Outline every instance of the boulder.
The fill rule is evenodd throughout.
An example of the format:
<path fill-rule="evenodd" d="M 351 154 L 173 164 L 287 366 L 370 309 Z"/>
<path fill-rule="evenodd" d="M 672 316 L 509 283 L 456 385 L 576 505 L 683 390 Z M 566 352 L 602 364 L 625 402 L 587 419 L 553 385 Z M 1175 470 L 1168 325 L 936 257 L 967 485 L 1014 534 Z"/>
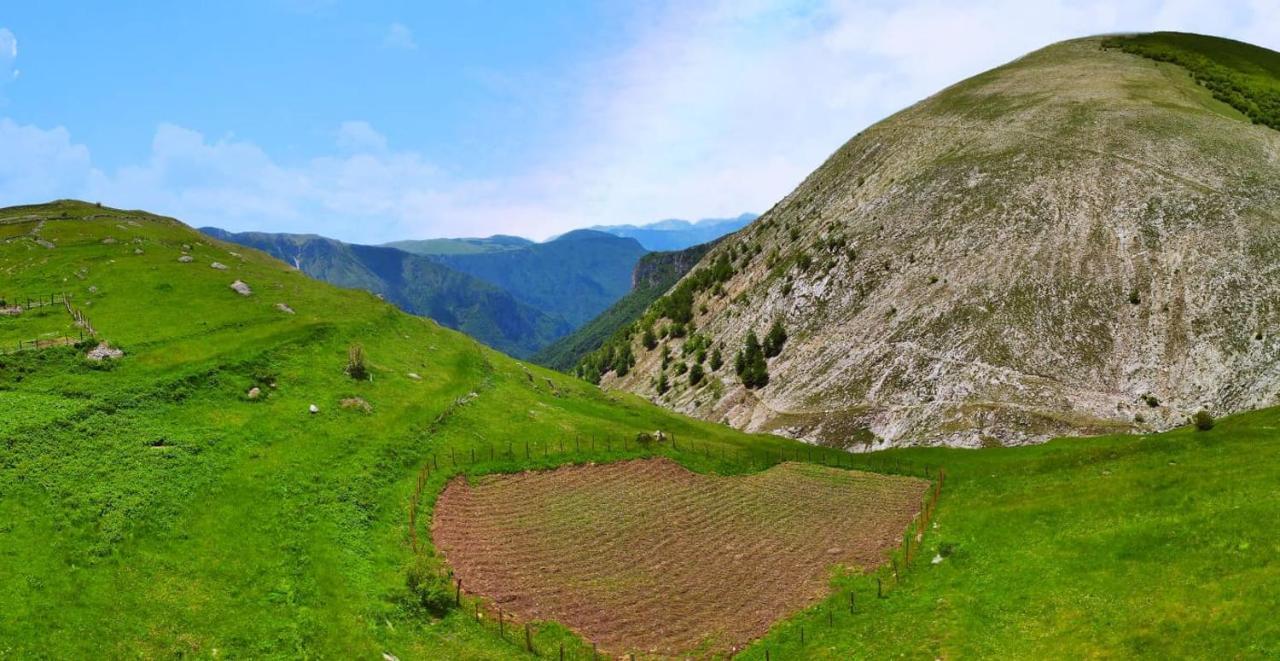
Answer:
<path fill-rule="evenodd" d="M 89 360 L 100 361 L 107 359 L 120 359 L 124 354 L 122 350 L 110 346 L 106 341 L 102 341 L 94 348 L 89 351 L 86 356 Z"/>
<path fill-rule="evenodd" d="M 249 390 L 246 394 L 247 398 L 252 400 L 256 400 L 261 396 L 261 392 L 260 388 L 255 386 Z"/>
<path fill-rule="evenodd" d="M 240 280 L 235 280 L 229 287 L 242 296 L 248 296 L 252 294 L 252 290 L 247 284 Z"/>
<path fill-rule="evenodd" d="M 314 404 L 311 404 L 308 409 L 311 414 L 316 414 L 320 411 L 319 410 L 318 406 Z"/>
<path fill-rule="evenodd" d="M 288 305 L 284 303 L 277 303 L 274 308 L 279 311 L 288 314 L 295 314 L 295 311 Z"/>
<path fill-rule="evenodd" d="M 189 263 L 193 262 L 193 257 L 189 255 L 183 255 L 178 258 L 179 263 Z"/>
<path fill-rule="evenodd" d="M 210 266 L 215 269 L 220 270 L 227 270 L 228 267 L 224 264 L 214 261 Z"/>

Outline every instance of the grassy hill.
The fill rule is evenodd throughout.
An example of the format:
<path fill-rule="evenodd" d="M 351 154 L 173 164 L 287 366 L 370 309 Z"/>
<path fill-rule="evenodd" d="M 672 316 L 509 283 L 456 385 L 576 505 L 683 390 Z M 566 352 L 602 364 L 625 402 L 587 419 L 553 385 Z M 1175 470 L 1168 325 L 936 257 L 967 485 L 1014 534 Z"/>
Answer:
<path fill-rule="evenodd" d="M 320 236 L 253 232 L 231 233 L 215 228 L 201 228 L 202 232 L 219 239 L 258 249 L 299 268 L 310 276 L 339 286 L 362 289 L 379 294 L 405 311 L 429 317 L 446 326 L 463 332 L 510 355 L 525 357 L 567 333 L 572 328 L 563 319 L 520 302 L 500 287 L 435 262 L 424 256 L 389 247 L 349 244 Z"/>
<path fill-rule="evenodd" d="M 870 578 L 836 575 L 831 598 L 782 622 L 738 658 L 952 658 L 1207 657 L 1272 658 L 1280 653 L 1280 626 L 1273 616 L 1280 593 L 1280 532 L 1269 524 L 1280 503 L 1280 411 L 1273 409 L 1223 419 L 1210 431 L 1059 440 L 1035 447 L 984 450 L 912 449 L 851 456 L 678 417 L 623 393 L 607 393 L 561 374 L 525 366 L 371 296 L 318 283 L 263 254 L 213 241 L 170 219 L 67 202 L 0 210 L 0 273 L 12 291 L 67 292 L 105 337 L 126 352 L 118 363 L 92 364 L 74 347 L 0 354 L 0 650 L 17 658 L 182 657 L 325 658 L 521 658 L 522 640 L 447 604 L 451 595 L 420 581 L 420 570 L 440 570 L 425 524 L 452 457 L 480 454 L 472 473 L 641 455 L 635 448 L 575 456 L 571 439 L 633 437 L 638 431 L 667 430 L 689 442 L 656 450 L 699 472 L 745 472 L 733 454 L 767 452 L 914 475 L 941 464 L 949 476 L 922 554 L 878 600 Z M 409 544 L 408 510 L 422 467 L 442 465 L 425 484 L 416 555 Z M 540 624 L 534 642 L 545 652 L 565 641 L 577 660 L 590 654 L 562 629 Z M 351 343 L 363 344 L 372 378 L 358 382 L 343 372 Z M 50 321 L 0 317 L 5 333 L 48 329 Z M 569 442 L 566 453 L 524 454 L 523 443 L 551 450 Z M 253 287 L 247 298 L 228 288 L 236 278 Z M 342 408 L 342 400 L 356 398 L 371 406 Z"/>
<path fill-rule="evenodd" d="M 71 202 L 0 210 L 0 270 L 8 292 L 67 292 L 105 339 L 126 351 L 119 363 L 92 364 L 72 347 L 0 355 L 0 611 L 0 650 L 17 657 L 83 658 L 109 656 L 374 657 L 388 650 L 404 658 L 508 658 L 512 648 L 465 617 L 430 618 L 406 587 L 406 574 L 418 561 L 408 546 L 407 507 L 420 468 L 432 458 L 519 445 L 608 436 L 618 439 L 658 428 L 723 447 L 783 447 L 787 442 L 681 418 L 629 397 L 609 395 L 574 379 L 512 360 L 432 321 L 408 315 L 367 293 L 324 285 L 259 252 L 213 240 L 171 219 Z M 363 344 L 373 378 L 357 382 L 344 372 L 351 344 Z M 5 317 L 6 333 L 22 336 L 26 319 Z M 240 296 L 228 286 L 237 279 L 251 286 L 252 296 Z M 370 412 L 340 404 L 353 397 L 368 403 Z"/>

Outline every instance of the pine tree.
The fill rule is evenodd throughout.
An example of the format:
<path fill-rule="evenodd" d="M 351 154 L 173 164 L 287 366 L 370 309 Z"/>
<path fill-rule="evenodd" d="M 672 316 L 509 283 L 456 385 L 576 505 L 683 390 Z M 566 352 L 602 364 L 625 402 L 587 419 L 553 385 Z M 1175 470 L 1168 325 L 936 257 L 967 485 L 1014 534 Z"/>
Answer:
<path fill-rule="evenodd" d="M 775 320 L 764 340 L 763 347 L 764 355 L 769 358 L 774 357 L 780 354 L 787 339 L 787 334 L 781 320 Z"/>
<path fill-rule="evenodd" d="M 658 394 L 665 394 L 669 388 L 668 378 L 665 372 L 660 372 L 655 385 Z"/>
<path fill-rule="evenodd" d="M 656 346 L 657 342 L 652 325 L 645 328 L 642 338 L 642 345 L 648 350 L 653 350 Z"/>
<path fill-rule="evenodd" d="M 710 361 L 709 366 L 712 371 L 718 371 L 723 365 L 723 357 L 720 348 L 717 346 L 713 351 L 710 357 Z"/>
<path fill-rule="evenodd" d="M 702 380 L 704 376 L 704 371 L 702 365 L 695 362 L 689 369 L 689 382 L 691 386 L 697 386 Z"/>
<path fill-rule="evenodd" d="M 753 330 L 748 333 L 743 349 L 738 354 L 735 366 L 739 377 L 747 388 L 752 389 L 762 387 L 768 384 L 769 379 L 767 364 L 762 346 Z"/>

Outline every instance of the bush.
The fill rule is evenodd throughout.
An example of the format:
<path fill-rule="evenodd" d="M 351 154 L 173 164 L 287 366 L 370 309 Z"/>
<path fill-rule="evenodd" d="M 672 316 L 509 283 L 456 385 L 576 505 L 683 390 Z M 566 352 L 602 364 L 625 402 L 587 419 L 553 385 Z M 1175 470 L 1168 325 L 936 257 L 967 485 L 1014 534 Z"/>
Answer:
<path fill-rule="evenodd" d="M 406 574 L 406 587 L 413 600 L 413 605 L 423 609 L 437 616 L 441 616 L 454 605 L 454 595 L 445 581 L 420 564 L 414 564 Z"/>
<path fill-rule="evenodd" d="M 353 344 L 349 347 L 348 354 L 348 362 L 345 372 L 352 378 L 358 380 L 367 380 L 368 374 L 364 351 L 360 344 Z"/>
<path fill-rule="evenodd" d="M 1204 410 L 1200 410 L 1193 416 L 1193 420 L 1195 427 L 1198 431 L 1207 431 L 1213 428 L 1215 424 L 1215 421 L 1211 414 Z"/>
<path fill-rule="evenodd" d="M 664 394 L 669 390 L 669 384 L 667 376 L 665 372 L 660 372 L 655 383 L 655 389 L 659 395 Z"/>
<path fill-rule="evenodd" d="M 689 370 L 689 382 L 691 386 L 697 386 L 703 379 L 705 374 L 702 365 L 695 362 Z"/>
<path fill-rule="evenodd" d="M 709 365 L 712 371 L 717 371 L 723 366 L 723 358 L 721 350 L 718 345 L 712 352 Z"/>

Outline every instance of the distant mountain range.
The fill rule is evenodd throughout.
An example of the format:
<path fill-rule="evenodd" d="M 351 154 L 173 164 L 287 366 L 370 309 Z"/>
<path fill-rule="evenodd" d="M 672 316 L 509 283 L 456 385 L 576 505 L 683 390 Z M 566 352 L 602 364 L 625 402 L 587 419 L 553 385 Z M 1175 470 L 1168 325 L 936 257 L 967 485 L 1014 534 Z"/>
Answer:
<path fill-rule="evenodd" d="M 670 219 L 640 226 L 632 225 L 596 226 L 588 228 L 622 237 L 635 238 L 645 248 L 650 251 L 676 251 L 712 241 L 746 226 L 759 216 L 754 213 L 745 213 L 735 218 L 721 219 L 713 218 L 693 221 Z"/>
<path fill-rule="evenodd" d="M 516 296 L 498 286 L 434 261 L 428 257 L 388 247 L 349 244 L 320 236 L 253 232 L 235 233 L 206 226 L 199 231 L 215 238 L 260 250 L 292 265 L 313 277 L 339 286 L 362 289 L 379 294 L 405 311 L 432 318 L 442 325 L 464 332 L 487 344 L 514 356 L 525 357 L 574 329 L 563 317 L 520 301 Z"/>
<path fill-rule="evenodd" d="M 596 320 L 590 331 L 574 340 L 574 350 L 557 349 L 555 365 L 567 367 L 600 343 L 601 338 L 632 318 L 619 312 L 596 319 L 625 297 L 640 311 L 683 274 L 682 270 L 660 286 L 652 281 L 633 288 L 638 262 L 655 246 L 679 246 L 709 236 L 698 243 L 716 239 L 751 221 L 755 214 L 744 214 L 735 219 L 669 220 L 638 227 L 627 225 L 575 230 L 540 243 L 522 237 L 501 235 L 479 238 L 444 238 L 398 241 L 378 246 L 352 244 L 316 235 L 252 232 L 234 233 L 210 226 L 200 230 L 215 238 L 262 250 L 316 278 L 341 286 L 375 292 L 408 312 L 432 318 L 450 328 L 460 330 L 493 347 L 520 358 L 529 358 L 574 330 Z"/>

